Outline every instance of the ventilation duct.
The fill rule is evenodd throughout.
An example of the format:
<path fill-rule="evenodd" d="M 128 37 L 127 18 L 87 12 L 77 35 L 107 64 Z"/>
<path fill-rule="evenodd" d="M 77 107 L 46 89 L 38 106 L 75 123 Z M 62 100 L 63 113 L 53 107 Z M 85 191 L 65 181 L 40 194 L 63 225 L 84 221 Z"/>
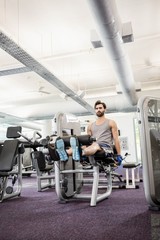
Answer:
<path fill-rule="evenodd" d="M 123 93 L 127 98 L 127 99 L 131 105 L 136 105 L 137 103 L 137 98 L 136 94 L 134 81 L 132 71 L 127 57 L 124 50 L 122 38 L 120 33 L 118 30 L 118 23 L 116 22 L 116 18 L 113 14 L 113 0 L 88 0 L 89 5 L 91 9 L 91 11 L 97 24 L 97 32 L 98 32 L 102 42 L 102 44 L 110 56 L 111 60 L 111 63 L 115 72 L 121 88 Z"/>

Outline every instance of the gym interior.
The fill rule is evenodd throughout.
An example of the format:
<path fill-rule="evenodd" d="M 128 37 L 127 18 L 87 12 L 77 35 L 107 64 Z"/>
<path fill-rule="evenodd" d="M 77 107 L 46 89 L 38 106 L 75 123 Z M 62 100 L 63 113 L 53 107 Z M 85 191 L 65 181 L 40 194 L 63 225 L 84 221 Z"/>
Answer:
<path fill-rule="evenodd" d="M 160 240 L 160 235 L 160 63 L 160 47 L 159 43 L 160 33 L 160 2 L 147 0 L 80 0 L 46 0 L 20 1 L 0 0 L 0 175 L 0 212 L 1 216 L 0 235 L 0 240 L 36 240 L 40 239 L 49 240 L 126 240 Z M 106 155 L 104 151 L 98 151 L 90 156 L 84 156 L 80 153 L 80 160 L 75 160 L 73 156 L 67 155 L 67 159 L 61 159 L 58 150 L 58 139 L 62 140 L 65 153 L 72 145 L 71 138 L 76 137 L 76 146 L 89 146 L 96 142 L 95 138 L 88 134 L 88 128 L 97 118 L 94 105 L 97 100 L 106 103 L 105 118 L 116 122 L 118 129 L 118 139 L 120 144 L 122 160 L 121 164 L 117 164 L 116 159 L 118 155 L 115 150 L 112 155 Z"/>

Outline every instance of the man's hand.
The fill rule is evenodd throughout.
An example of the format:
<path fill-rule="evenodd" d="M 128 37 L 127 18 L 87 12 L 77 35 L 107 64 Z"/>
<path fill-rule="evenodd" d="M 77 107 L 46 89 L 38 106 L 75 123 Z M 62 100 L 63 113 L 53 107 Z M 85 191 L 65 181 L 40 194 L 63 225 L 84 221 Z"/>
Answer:
<path fill-rule="evenodd" d="M 123 159 L 121 155 L 117 155 L 116 159 L 118 163 L 119 167 L 121 164 Z"/>

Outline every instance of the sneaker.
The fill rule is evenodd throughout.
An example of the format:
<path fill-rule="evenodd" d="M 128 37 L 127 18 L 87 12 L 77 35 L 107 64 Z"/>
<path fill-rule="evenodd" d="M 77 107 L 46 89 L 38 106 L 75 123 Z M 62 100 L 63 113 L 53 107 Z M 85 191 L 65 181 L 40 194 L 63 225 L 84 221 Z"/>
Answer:
<path fill-rule="evenodd" d="M 56 140 L 55 144 L 56 150 L 58 153 L 61 161 L 67 161 L 68 160 L 68 156 L 66 150 L 65 152 L 65 147 L 63 139 L 62 140 L 59 136 Z"/>
<path fill-rule="evenodd" d="M 70 143 L 72 150 L 72 159 L 76 161 L 80 161 L 80 157 L 79 146 L 78 140 L 75 136 L 71 136 L 73 137 L 70 137 Z"/>

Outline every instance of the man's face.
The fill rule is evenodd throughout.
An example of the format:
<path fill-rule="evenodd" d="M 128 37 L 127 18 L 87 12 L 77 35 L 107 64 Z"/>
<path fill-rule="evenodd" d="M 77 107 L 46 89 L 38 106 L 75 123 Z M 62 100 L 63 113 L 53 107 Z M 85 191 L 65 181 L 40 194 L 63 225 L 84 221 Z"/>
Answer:
<path fill-rule="evenodd" d="M 98 104 L 97 106 L 96 104 L 95 112 L 98 117 L 102 117 L 105 113 L 105 110 L 102 104 Z"/>

